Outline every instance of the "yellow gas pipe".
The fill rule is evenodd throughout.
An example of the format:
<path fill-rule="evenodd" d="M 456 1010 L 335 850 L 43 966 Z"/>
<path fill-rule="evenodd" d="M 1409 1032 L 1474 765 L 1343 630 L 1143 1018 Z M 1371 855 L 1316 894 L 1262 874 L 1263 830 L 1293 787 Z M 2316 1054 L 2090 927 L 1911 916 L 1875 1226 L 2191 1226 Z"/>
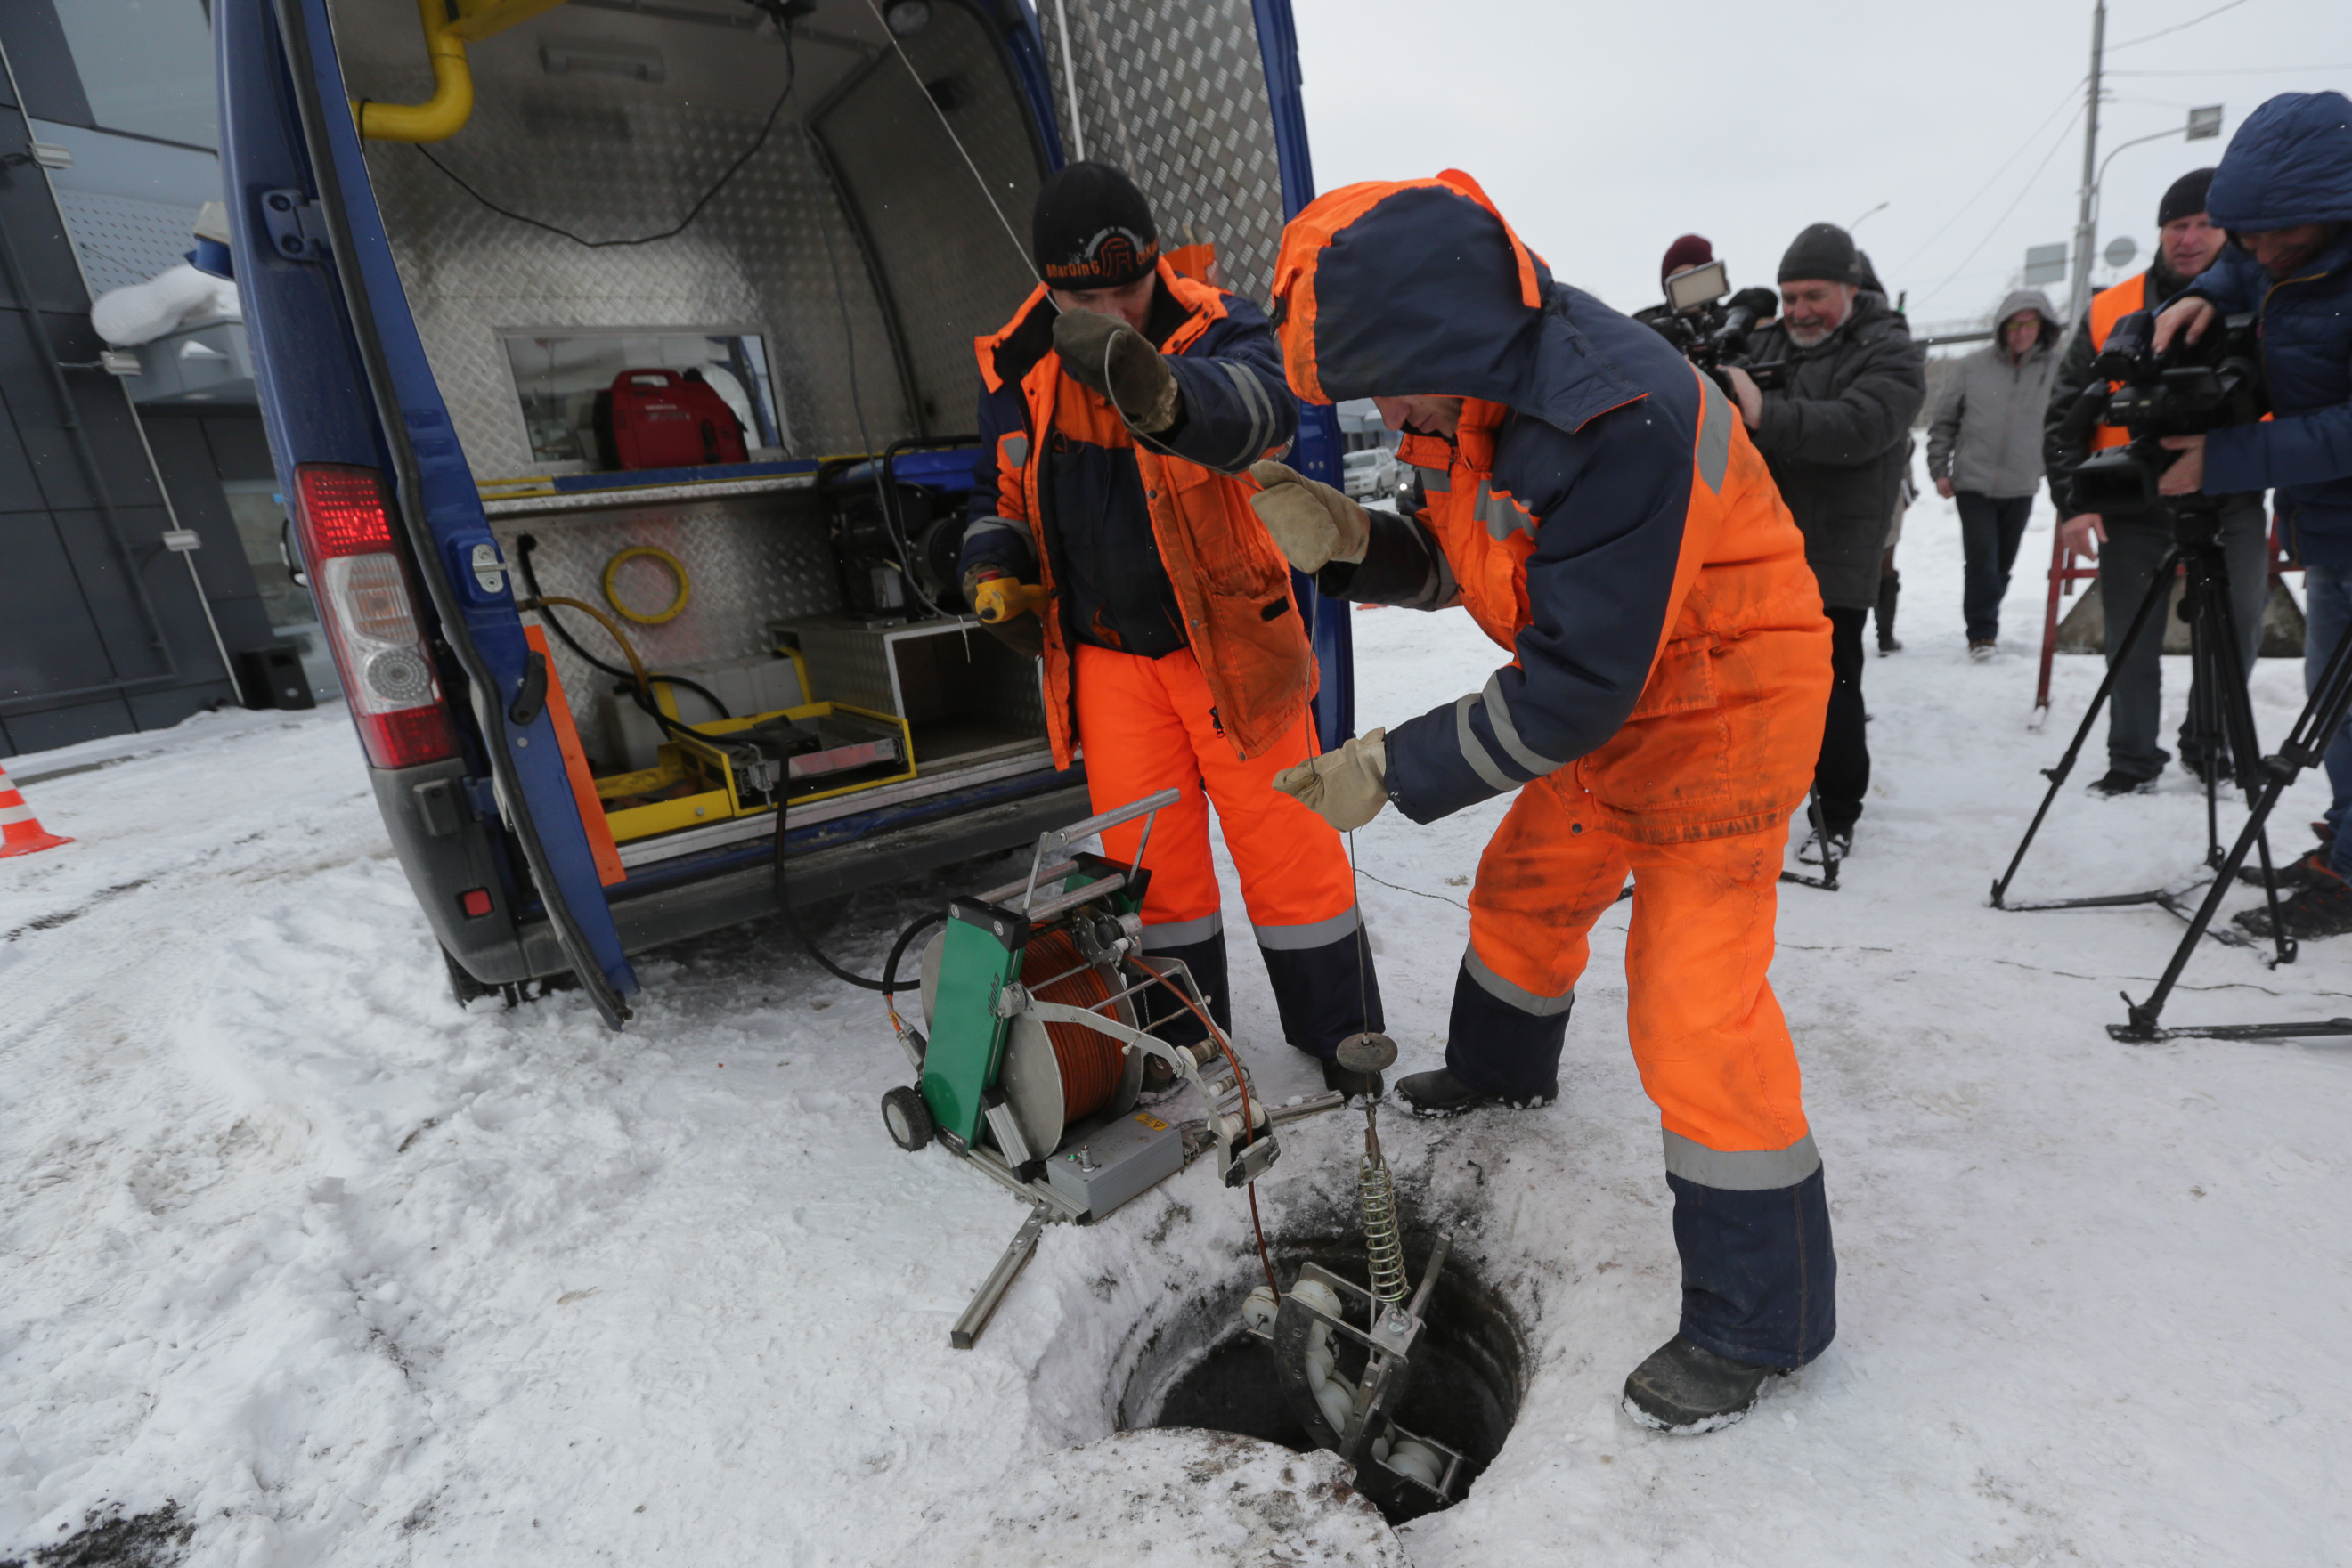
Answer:
<path fill-rule="evenodd" d="M 400 104 L 354 99 L 352 108 L 362 138 L 409 142 L 441 141 L 454 135 L 468 122 L 474 105 L 474 89 L 467 54 L 467 43 L 478 42 L 553 7 L 563 0 L 458 0 L 454 20 L 447 0 L 419 0 L 420 19 L 436 84 L 433 98 L 420 104 Z"/>

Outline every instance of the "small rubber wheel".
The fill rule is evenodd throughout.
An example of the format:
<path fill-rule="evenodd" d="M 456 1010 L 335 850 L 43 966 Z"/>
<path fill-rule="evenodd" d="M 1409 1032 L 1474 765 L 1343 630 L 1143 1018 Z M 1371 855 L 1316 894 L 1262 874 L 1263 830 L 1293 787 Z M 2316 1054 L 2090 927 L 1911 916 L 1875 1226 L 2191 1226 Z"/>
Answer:
<path fill-rule="evenodd" d="M 934 1137 L 935 1123 L 919 1089 L 901 1085 L 887 1091 L 882 1100 L 883 1119 L 892 1140 L 904 1151 L 914 1152 L 927 1145 Z"/>

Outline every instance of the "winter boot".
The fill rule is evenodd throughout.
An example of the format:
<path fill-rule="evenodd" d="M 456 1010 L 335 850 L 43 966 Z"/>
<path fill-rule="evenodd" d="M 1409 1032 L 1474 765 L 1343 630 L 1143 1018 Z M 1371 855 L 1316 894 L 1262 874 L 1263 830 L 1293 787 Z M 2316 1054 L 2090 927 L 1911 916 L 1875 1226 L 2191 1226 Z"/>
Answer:
<path fill-rule="evenodd" d="M 1640 1425 L 1676 1435 L 1698 1435 L 1737 1424 L 1755 1405 L 1765 1379 L 1780 1374 L 1780 1369 L 1748 1364 L 1725 1358 L 1678 1333 L 1633 1371 L 1623 1388 L 1623 1408 Z"/>
<path fill-rule="evenodd" d="M 1483 1108 L 1532 1109 L 1549 1104 L 1557 1098 L 1557 1082 L 1534 1095 L 1521 1096 L 1496 1094 L 1476 1090 L 1443 1068 L 1402 1078 L 1397 1088 L 1414 1114 L 1426 1117 L 1448 1116 Z"/>
<path fill-rule="evenodd" d="M 2279 906 L 2286 936 L 2299 941 L 2328 937 L 2352 932 L 2352 886 L 2324 866 L 2315 871 L 2313 880 Z M 2267 904 L 2232 916 L 2235 923 L 2253 935 L 2268 940 L 2274 933 Z"/>
<path fill-rule="evenodd" d="M 1902 650 L 1903 644 L 1895 637 L 1895 621 L 1900 588 L 1900 571 L 1887 570 L 1882 576 L 1875 605 L 1876 637 L 1878 652 L 1883 656 Z"/>
<path fill-rule="evenodd" d="M 1327 1091 L 1339 1091 L 1350 1099 L 1380 1099 L 1383 1093 L 1385 1086 L 1382 1074 L 1377 1071 L 1359 1071 L 1341 1066 L 1337 1061 L 1326 1058 L 1319 1061 Z"/>
<path fill-rule="evenodd" d="M 2109 772 L 2088 786 L 2088 792 L 2105 798 L 2112 798 L 2134 794 L 2152 794 L 2157 791 L 2158 781 L 2156 777 L 2144 777 L 2129 774 L 2118 768 L 2111 768 Z"/>

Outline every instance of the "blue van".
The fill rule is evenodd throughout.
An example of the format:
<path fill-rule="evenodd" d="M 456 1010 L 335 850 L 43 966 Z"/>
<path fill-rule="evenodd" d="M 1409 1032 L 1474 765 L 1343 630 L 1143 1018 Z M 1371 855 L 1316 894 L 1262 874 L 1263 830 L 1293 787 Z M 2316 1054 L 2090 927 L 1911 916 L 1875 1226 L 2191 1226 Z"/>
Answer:
<path fill-rule="evenodd" d="M 1226 287 L 1264 298 L 1282 221 L 1312 196 L 1288 0 L 1218 0 L 1185 8 L 1181 37 L 1148 0 L 1049 0 L 1050 29 L 1024 0 L 295 0 L 215 7 L 226 189 L 265 423 L 381 810 L 461 998 L 570 972 L 615 1028 L 629 1017 L 632 954 L 770 912 L 819 904 L 930 867 L 1012 847 L 1087 812 L 1082 769 L 1054 769 L 1035 671 L 981 632 L 956 595 L 954 559 L 975 459 L 973 338 L 994 330 L 1032 287 L 1026 221 L 1037 183 L 1068 156 L 1118 162 L 1153 195 L 1166 243 Z M 1347 615 L 1315 614 L 1325 744 L 1352 730 Z M 1328 411 L 1309 411 L 1294 462 L 1336 483 L 1338 439 Z"/>

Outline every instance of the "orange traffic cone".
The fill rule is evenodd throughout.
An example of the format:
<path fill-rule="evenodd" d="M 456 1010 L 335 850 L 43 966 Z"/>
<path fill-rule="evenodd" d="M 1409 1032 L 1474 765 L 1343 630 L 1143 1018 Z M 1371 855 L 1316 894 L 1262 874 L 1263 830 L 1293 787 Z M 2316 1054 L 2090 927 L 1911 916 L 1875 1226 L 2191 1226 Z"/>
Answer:
<path fill-rule="evenodd" d="M 0 767 L 0 859 L 54 848 L 75 841 L 48 833 L 43 829 L 7 775 L 4 767 Z"/>

